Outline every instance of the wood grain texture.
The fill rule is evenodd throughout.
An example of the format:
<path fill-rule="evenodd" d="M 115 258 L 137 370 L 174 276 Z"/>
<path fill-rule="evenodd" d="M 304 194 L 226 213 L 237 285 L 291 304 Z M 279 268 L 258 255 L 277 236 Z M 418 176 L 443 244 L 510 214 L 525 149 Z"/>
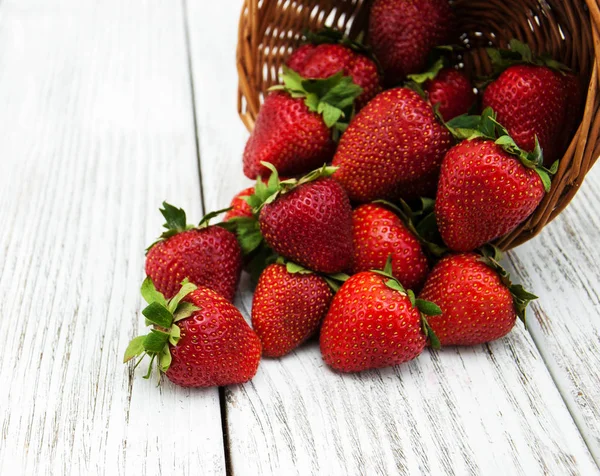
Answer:
<path fill-rule="evenodd" d="M 530 336 L 521 325 L 508 336 L 490 345 L 466 349 L 446 349 L 439 352 L 427 351 L 414 362 L 396 368 L 345 376 L 330 371 L 321 360 L 318 345 L 314 342 L 279 360 L 264 360 L 253 382 L 226 389 L 228 434 L 232 470 L 236 475 L 277 474 L 598 474 L 598 470 Z M 233 194 L 250 184 L 241 173 L 241 155 L 246 137 L 232 107 L 236 84 L 233 55 L 237 22 L 232 16 L 242 3 L 238 0 L 223 2 L 189 2 L 188 8 L 203 180 L 207 206 L 214 208 L 227 205 Z M 251 308 L 252 288 L 246 279 L 237 302 L 248 318 Z M 222 10 L 229 12 L 218 25 L 213 20 Z"/>
<path fill-rule="evenodd" d="M 201 215 L 193 114 L 182 5 L 176 1 L 161 1 L 3 0 L 0 4 L 0 266 L 0 339 L 3 343 L 0 376 L 0 474 L 224 474 L 224 458 L 218 390 L 190 391 L 141 379 L 143 368 L 134 373 L 120 362 L 128 340 L 143 328 L 139 312 L 142 305 L 138 290 L 143 276 L 144 248 L 156 237 L 163 221 L 157 210 L 163 198 L 186 206 L 193 220 Z"/>
<path fill-rule="evenodd" d="M 600 240 L 600 168 L 596 167 L 588 175 L 584 184 L 567 210 L 554 222 L 550 224 L 538 238 L 519 247 L 509 258 L 514 276 L 536 292 L 540 298 L 539 303 L 534 303 L 530 314 L 529 329 L 584 438 L 596 461 L 600 465 L 600 279 L 598 244 Z"/>

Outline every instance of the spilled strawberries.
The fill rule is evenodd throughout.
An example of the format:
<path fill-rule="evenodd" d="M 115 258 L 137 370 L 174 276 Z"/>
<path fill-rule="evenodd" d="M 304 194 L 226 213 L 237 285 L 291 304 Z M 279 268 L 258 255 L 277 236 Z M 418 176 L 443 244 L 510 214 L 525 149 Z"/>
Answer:
<path fill-rule="evenodd" d="M 418 357 L 427 347 L 480 345 L 507 336 L 535 296 L 510 280 L 495 244 L 509 235 L 533 215 L 552 188 L 552 178 L 581 118 L 582 97 L 577 74 L 547 55 L 536 55 L 527 45 L 512 39 L 508 49 L 488 49 L 493 71 L 489 78 L 473 78 L 462 68 L 466 46 L 448 45 L 458 41 L 451 2 L 444 0 L 374 1 L 368 23 L 366 45 L 330 28 L 306 34 L 305 43 L 290 53 L 282 69 L 281 83 L 267 94 L 243 153 L 243 173 L 257 182 L 234 196 L 229 208 L 208 214 L 198 225 L 189 225 L 184 211 L 165 202 L 162 209 L 166 230 L 146 252 L 146 277 L 141 290 L 147 305 L 142 311 L 149 332 L 130 341 L 124 360 L 139 363 L 148 356 L 150 364 L 146 376 L 163 374 L 176 385 L 191 387 L 221 386 L 247 382 L 256 374 L 261 358 L 283 358 L 316 337 L 325 363 L 336 372 L 353 372 L 398 365 Z M 250 316 L 244 317 L 233 303 L 242 271 L 250 273 L 256 286 Z M 208 223 L 222 213 L 226 213 L 221 223 Z"/>

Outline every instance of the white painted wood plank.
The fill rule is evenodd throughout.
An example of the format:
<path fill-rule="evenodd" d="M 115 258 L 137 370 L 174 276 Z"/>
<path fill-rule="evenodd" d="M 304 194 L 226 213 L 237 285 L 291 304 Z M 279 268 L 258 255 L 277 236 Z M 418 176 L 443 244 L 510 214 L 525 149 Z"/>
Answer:
<path fill-rule="evenodd" d="M 144 248 L 155 238 L 163 221 L 157 209 L 164 198 L 186 207 L 191 217 L 199 220 L 201 210 L 191 95 L 182 3 L 167 1 L 3 0 L 0 4 L 0 246 L 0 336 L 4 346 L 0 366 L 0 474 L 224 474 L 224 457 L 218 391 L 187 391 L 168 384 L 157 390 L 155 382 L 141 380 L 142 368 L 133 373 L 120 362 L 128 340 L 143 328 L 138 288 L 143 278 Z"/>
<path fill-rule="evenodd" d="M 534 304 L 529 323 L 529 329 L 596 461 L 600 466 L 600 278 L 598 245 L 600 240 L 600 169 L 597 165 L 590 173 L 574 200 L 566 210 L 535 239 L 525 244 L 509 256 L 514 274 L 525 284 L 534 289 L 540 298 L 539 304 Z"/>
<path fill-rule="evenodd" d="M 316 341 L 280 360 L 264 360 L 253 382 L 226 389 L 228 432 L 232 469 L 235 474 L 546 474 L 598 474 L 598 470 L 580 435 L 529 334 L 519 325 L 510 336 L 491 345 L 467 349 L 446 349 L 439 352 L 427 351 L 413 363 L 396 368 L 348 376 L 336 375 L 323 364 Z M 234 56 L 237 22 L 233 15 L 242 4 L 239 0 L 224 2 L 189 2 L 188 8 L 203 180 L 207 206 L 213 208 L 224 206 L 235 192 L 249 185 L 241 170 L 241 154 L 247 136 L 235 113 L 235 77 Z M 250 313 L 252 290 L 246 279 L 237 302 L 247 317 Z"/>

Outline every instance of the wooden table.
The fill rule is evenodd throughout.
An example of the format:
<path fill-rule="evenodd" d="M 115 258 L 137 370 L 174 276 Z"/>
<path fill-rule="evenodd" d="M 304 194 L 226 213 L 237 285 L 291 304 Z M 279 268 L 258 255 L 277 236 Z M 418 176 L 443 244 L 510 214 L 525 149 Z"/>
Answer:
<path fill-rule="evenodd" d="M 143 278 L 144 248 L 158 235 L 162 221 L 157 209 L 163 199 L 186 208 L 191 219 L 199 220 L 203 211 L 225 207 L 234 193 L 250 184 L 241 171 L 241 154 L 247 134 L 236 115 L 236 76 L 234 57 L 240 0 L 102 0 L 2 0 L 0 6 L 0 336 L 3 347 L 0 365 L 0 474 L 23 475 L 62 474 L 342 475 L 433 474 L 599 474 L 600 452 L 600 304 L 597 244 L 600 240 L 600 168 L 592 172 L 571 206 L 537 238 L 509 254 L 506 261 L 520 281 L 541 297 L 531 308 L 528 330 L 519 324 L 507 338 L 481 347 L 426 352 L 415 361 L 399 367 L 347 376 L 335 374 L 324 365 L 315 342 L 281 360 L 264 360 L 253 382 L 223 389 L 185 390 L 166 382 L 160 388 L 120 362 L 127 343 L 143 326 L 138 288 Z M 252 292 L 245 278 L 236 303 L 248 317 Z"/>

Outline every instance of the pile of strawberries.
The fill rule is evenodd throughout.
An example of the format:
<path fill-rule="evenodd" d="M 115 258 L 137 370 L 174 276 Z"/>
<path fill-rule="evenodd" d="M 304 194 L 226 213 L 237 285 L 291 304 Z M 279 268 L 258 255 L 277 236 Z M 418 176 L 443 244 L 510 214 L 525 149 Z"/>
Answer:
<path fill-rule="evenodd" d="M 336 371 L 351 372 L 400 364 L 417 357 L 426 346 L 477 345 L 506 336 L 534 296 L 512 282 L 499 263 L 500 255 L 491 242 L 515 230 L 536 209 L 551 186 L 551 181 L 581 114 L 582 98 L 579 78 L 549 56 L 535 56 L 529 47 L 513 39 L 508 50 L 488 50 L 495 72 L 488 78 L 470 78 L 460 69 L 463 50 L 454 46 L 456 23 L 448 0 L 375 0 L 370 13 L 366 47 L 331 29 L 306 35 L 306 43 L 291 54 L 283 68 L 282 81 L 266 97 L 243 155 L 243 172 L 257 183 L 234 197 L 230 208 L 207 215 L 198 226 L 188 225 L 184 211 L 164 202 L 165 233 L 148 249 L 142 295 L 149 305 L 142 311 L 150 333 L 133 339 L 126 351 L 125 361 L 150 355 L 149 377 L 154 363 L 174 383 L 184 386 L 213 386 L 245 382 L 255 376 L 261 357 L 280 358 L 318 333 L 323 360 Z M 252 329 L 232 303 L 243 268 L 257 281 L 252 308 Z M 209 220 L 226 211 L 224 222 L 210 226 Z"/>

